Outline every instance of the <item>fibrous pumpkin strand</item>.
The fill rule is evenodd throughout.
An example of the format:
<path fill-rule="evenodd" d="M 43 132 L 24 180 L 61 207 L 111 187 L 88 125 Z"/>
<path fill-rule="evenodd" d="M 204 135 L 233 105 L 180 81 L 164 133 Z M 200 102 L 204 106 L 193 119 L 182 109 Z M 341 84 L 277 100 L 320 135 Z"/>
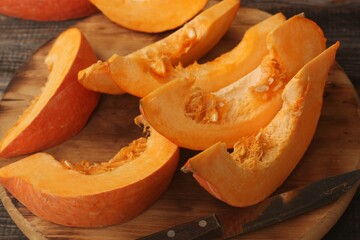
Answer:
<path fill-rule="evenodd" d="M 180 41 L 184 43 L 182 45 L 178 45 L 181 49 L 183 53 L 186 53 L 198 42 L 196 28 L 189 26 L 186 30 L 186 34 L 182 35 Z"/>
<path fill-rule="evenodd" d="M 185 107 L 185 115 L 195 121 L 201 123 L 221 123 L 223 117 L 225 113 L 226 102 L 225 100 L 210 93 L 205 92 L 198 88 L 194 88 L 191 93 L 186 102 Z"/>
<path fill-rule="evenodd" d="M 199 123 L 222 123 L 225 119 L 226 110 L 230 109 L 232 104 L 226 98 L 226 94 L 223 98 L 218 94 L 208 93 L 196 87 L 192 89 L 191 93 L 186 101 L 185 108 L 185 115 L 189 118 Z M 289 80 L 286 73 L 276 59 L 268 57 L 263 62 L 261 66 L 261 72 L 260 83 L 257 85 L 249 87 L 249 89 L 260 102 L 269 101 L 281 91 Z"/>
<path fill-rule="evenodd" d="M 160 78 L 156 78 L 161 82 L 167 82 L 167 78 L 164 76 L 170 75 L 174 70 L 173 62 L 177 62 L 177 59 L 174 59 L 174 51 L 180 53 L 175 56 L 180 56 L 186 53 L 198 42 L 197 37 L 196 29 L 190 26 L 188 26 L 186 30 L 185 34 L 179 35 L 177 40 L 173 42 L 171 48 L 167 42 L 166 46 L 165 43 L 161 43 L 165 45 L 163 46 L 159 48 L 152 48 L 146 49 L 143 54 L 144 59 L 148 62 L 150 72 L 159 77 Z"/>
<path fill-rule="evenodd" d="M 261 131 L 258 134 L 244 137 L 240 138 L 238 142 L 235 143 L 233 152 L 231 154 L 232 158 L 239 164 L 241 164 L 245 162 L 245 161 L 253 163 L 250 165 L 256 165 L 257 162 L 261 161 L 261 159 L 267 147 L 267 143 Z"/>
<path fill-rule="evenodd" d="M 148 66 L 147 67 L 147 70 L 157 77 L 156 79 L 161 80 L 168 74 L 169 74 L 173 71 L 173 67 L 172 65 L 170 56 L 165 53 L 161 52 L 161 49 L 154 48 L 151 48 L 144 50 L 142 54 L 142 57 L 144 61 L 144 67 Z"/>
<path fill-rule="evenodd" d="M 114 169 L 123 165 L 128 162 L 133 160 L 138 157 L 146 150 L 147 142 L 147 138 L 142 137 L 132 142 L 127 146 L 121 149 L 110 161 L 106 162 L 96 163 L 97 162 L 92 163 L 88 161 L 84 160 L 74 163 L 67 160 L 62 160 L 61 163 L 65 168 L 71 169 L 87 175 L 99 174 L 114 170 Z"/>
<path fill-rule="evenodd" d="M 269 58 L 269 59 L 263 62 L 261 67 L 262 69 L 262 79 L 263 79 L 261 84 L 254 87 L 252 89 L 253 94 L 254 94 L 259 97 L 259 99 L 263 101 L 267 101 L 277 94 L 277 92 L 283 89 L 286 84 L 290 79 L 289 78 L 284 71 L 279 63 L 274 59 Z"/>
<path fill-rule="evenodd" d="M 198 43 L 199 39 L 198 40 L 197 28 L 189 25 L 188 25 L 184 27 L 185 34 L 174 35 L 174 41 L 168 42 L 166 42 L 166 46 L 160 49 L 163 51 L 162 54 L 164 56 L 171 56 L 176 57 L 181 56 L 188 52 L 194 45 Z M 174 52 L 179 53 L 176 55 L 174 55 Z"/>
<path fill-rule="evenodd" d="M 164 76 L 166 72 L 166 67 L 164 61 L 160 60 L 156 61 L 154 61 L 150 63 L 150 65 L 151 69 L 155 72 L 154 73 L 160 76 Z"/>

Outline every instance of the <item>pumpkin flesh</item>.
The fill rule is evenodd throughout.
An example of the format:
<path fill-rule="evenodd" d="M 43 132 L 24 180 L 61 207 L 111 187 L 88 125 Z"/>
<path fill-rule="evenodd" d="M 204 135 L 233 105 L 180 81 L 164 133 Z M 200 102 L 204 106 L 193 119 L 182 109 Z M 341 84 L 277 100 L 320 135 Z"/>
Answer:
<path fill-rule="evenodd" d="M 283 107 L 268 125 L 255 134 L 243 137 L 234 145 L 234 150 L 231 154 L 227 152 L 226 144 L 219 142 L 189 160 L 182 169 L 185 172 L 191 172 L 200 185 L 217 198 L 233 206 L 240 207 L 256 204 L 266 198 L 278 188 L 290 174 L 299 162 L 311 141 L 314 134 L 321 111 L 324 87 L 330 69 L 334 61 L 339 42 L 337 42 L 303 67 L 286 86 L 282 94 Z"/>
<path fill-rule="evenodd" d="M 186 67 L 178 66 L 175 70 L 172 78 L 181 78 L 187 75 L 193 75 L 196 79 L 194 84 L 198 87 L 207 92 L 212 92 L 220 89 L 243 77 L 256 68 L 260 64 L 262 60 L 268 53 L 266 38 L 269 33 L 277 28 L 286 20 L 284 15 L 282 13 L 278 13 L 259 23 L 251 27 L 245 32 L 244 36 L 240 42 L 235 48 L 228 52 L 223 54 L 214 60 L 201 64 L 195 63 Z"/>
<path fill-rule="evenodd" d="M 181 147 L 197 150 L 203 150 L 220 141 L 225 142 L 229 149 L 239 138 L 256 132 L 261 128 L 267 125 L 281 108 L 281 93 L 285 85 L 296 73 L 301 67 L 325 49 L 325 39 L 321 30 L 314 22 L 301 16 L 294 16 L 288 20 L 268 35 L 267 41 L 269 53 L 258 67 L 247 75 L 235 82 L 215 92 L 208 93 L 194 86 L 195 79 L 180 79 L 171 81 L 140 100 L 142 112 L 150 124 L 160 133 Z M 292 35 L 301 35 L 305 41 L 300 41 Z M 287 49 L 283 49 L 282 42 L 287 42 Z"/>
<path fill-rule="evenodd" d="M 14 125 L 8 131 L 0 143 L 0 157 L 11 157 L 38 151 L 54 146 L 68 139 L 78 133 L 84 126 L 97 104 L 100 95 L 84 88 L 77 80 L 77 72 L 84 67 L 96 62 L 96 57 L 92 49 L 80 31 L 74 27 L 62 33 L 56 40 L 45 60 L 50 72 L 46 85 L 40 95 L 34 99 L 30 106 L 26 109 Z"/>
<path fill-rule="evenodd" d="M 180 63 L 186 65 L 192 63 L 207 53 L 220 39 L 225 33 L 230 26 L 240 5 L 238 0 L 224 0 L 205 10 L 181 28 L 163 39 L 145 47 L 126 56 L 120 56 L 115 54 L 105 62 L 99 62 L 79 72 L 79 81 L 85 88 L 111 94 L 117 94 L 124 91 L 131 94 L 139 97 L 143 97 L 166 82 L 173 71 L 175 66 Z M 114 81 L 120 89 L 109 91 L 114 85 Z M 99 87 L 104 84 L 109 87 Z"/>
<path fill-rule="evenodd" d="M 104 15 L 108 17 L 112 21 L 124 27 L 137 31 L 152 33 L 162 32 L 176 28 L 188 21 L 204 8 L 208 0 L 200 0 L 196 1 L 188 0 L 174 0 L 170 1 L 156 0 L 150 0 L 152 1 L 144 0 L 140 1 L 130 0 L 125 1 L 121 0 L 89 0 L 102 11 Z"/>
<path fill-rule="evenodd" d="M 78 79 L 79 83 L 83 85 L 86 89 L 97 92 L 109 94 L 114 95 L 119 95 L 125 93 L 125 91 L 118 87 L 114 80 L 110 70 L 110 64 L 107 62 L 103 62 L 99 61 L 95 64 L 93 64 L 85 69 L 79 71 L 78 75 Z"/>
<path fill-rule="evenodd" d="M 77 165 L 68 161 L 58 162 L 51 155 L 44 153 L 38 153 L 25 158 L 0 169 L 0 182 L 11 194 L 28 208 L 34 214 L 54 223 L 68 226 L 87 227 L 95 227 L 116 224 L 126 221 L 138 215 L 153 203 L 165 190 L 170 182 L 177 165 L 179 153 L 178 147 L 150 128 L 150 135 L 146 140 L 140 139 L 141 144 L 129 145 L 128 149 L 124 148 L 111 160 L 107 163 L 96 164 L 94 170 L 98 171 L 86 172 L 87 167 L 74 167 Z M 137 153 L 133 158 L 127 158 L 130 152 Z M 111 167 L 106 169 L 103 165 Z"/>

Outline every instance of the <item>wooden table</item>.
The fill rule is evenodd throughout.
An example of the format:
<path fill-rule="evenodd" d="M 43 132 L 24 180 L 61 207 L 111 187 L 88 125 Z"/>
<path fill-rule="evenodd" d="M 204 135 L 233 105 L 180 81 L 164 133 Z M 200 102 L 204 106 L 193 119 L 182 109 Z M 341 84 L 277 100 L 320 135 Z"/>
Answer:
<path fill-rule="evenodd" d="M 282 12 L 289 16 L 299 13 L 304 12 L 307 17 L 314 20 L 323 28 L 329 45 L 339 39 L 342 44 L 337 56 L 337 61 L 344 69 L 353 83 L 359 95 L 360 92 L 360 1 L 352 0 L 302 0 L 278 0 L 274 1 L 266 0 L 242 0 L 242 6 L 253 7 L 267 11 L 271 13 Z M 8 83 L 14 75 L 34 52 L 39 47 L 54 37 L 63 30 L 76 22 L 76 20 L 61 22 L 43 22 L 41 23 L 10 18 L 4 16 L 0 16 L 0 97 L 5 90 Z M 325 237 L 325 239 L 360 239 L 360 191 L 358 191 L 345 213 L 334 227 Z M 0 239 L 26 239 L 21 232 L 12 221 L 0 203 Z"/>

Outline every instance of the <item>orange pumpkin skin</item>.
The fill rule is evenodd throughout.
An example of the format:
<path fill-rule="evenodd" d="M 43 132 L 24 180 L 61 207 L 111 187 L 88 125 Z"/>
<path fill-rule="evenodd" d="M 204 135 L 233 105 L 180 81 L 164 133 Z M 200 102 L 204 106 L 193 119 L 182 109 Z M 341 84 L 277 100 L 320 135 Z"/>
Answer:
<path fill-rule="evenodd" d="M 34 154 L 0 169 L 0 182 L 8 191 L 34 214 L 44 219 L 61 225 L 81 227 L 99 227 L 122 223 L 131 219 L 138 215 L 158 199 L 167 188 L 177 167 L 179 155 L 178 147 L 154 131 L 151 130 L 147 149 L 138 157 L 109 172 L 92 175 L 85 175 L 77 171 L 65 168 L 50 155 L 43 153 Z"/>
<path fill-rule="evenodd" d="M 236 160 L 233 154 L 228 154 L 225 143 L 217 143 L 194 157 L 189 159 L 182 169 L 185 172 L 191 172 L 198 183 L 211 194 L 217 198 L 233 206 L 242 207 L 255 204 L 263 200 L 276 190 L 287 178 L 299 162 L 310 143 L 315 132 L 318 120 L 321 112 L 323 93 L 329 70 L 333 64 L 339 43 L 337 42 L 303 67 L 287 85 L 282 93 L 283 104 L 282 108 L 271 122 L 256 135 L 242 138 L 235 145 L 235 151 L 244 157 Z M 248 154 L 257 143 L 260 147 L 251 154 Z M 254 145 L 246 145 L 247 141 Z M 250 157 L 258 154 L 258 158 Z"/>
<path fill-rule="evenodd" d="M 10 128 L 0 143 L 0 157 L 12 157 L 39 151 L 54 146 L 63 142 L 78 133 L 84 126 L 97 104 L 100 95 L 84 88 L 77 80 L 77 74 L 79 70 L 95 62 L 97 59 L 92 49 L 84 37 L 78 29 L 72 28 L 64 32 L 58 37 L 48 55 L 46 61 L 51 71 L 47 82 L 42 92 L 23 113 L 11 129 Z"/>
<path fill-rule="evenodd" d="M 79 82 L 86 88 L 95 91 L 112 94 L 119 94 L 125 91 L 126 92 L 139 97 L 143 97 L 166 82 L 170 80 L 174 67 L 180 63 L 184 65 L 190 64 L 204 55 L 216 44 L 225 33 L 230 26 L 234 18 L 239 7 L 239 0 L 224 0 L 207 9 L 176 31 L 165 38 L 130 54 L 126 56 L 120 56 L 115 54 L 105 62 L 99 62 L 79 72 Z M 114 81 L 119 89 L 110 90 L 114 87 Z"/>
<path fill-rule="evenodd" d="M 241 136 L 251 135 L 269 123 L 281 108 L 281 93 L 285 85 L 297 72 L 301 67 L 325 49 L 325 38 L 320 28 L 312 21 L 301 16 L 294 16 L 286 21 L 268 35 L 267 40 L 269 53 L 263 59 L 262 63 L 255 69 L 244 77 L 217 91 L 209 93 L 196 88 L 196 79 L 191 79 L 182 78 L 171 81 L 158 88 L 140 100 L 142 112 L 150 125 L 163 135 L 181 147 L 196 150 L 203 150 L 220 141 L 226 144 L 229 149 L 236 143 Z M 302 35 L 303 41 L 299 40 Z"/>
<path fill-rule="evenodd" d="M 8 15 L 8 16 L 31 20 L 42 21 L 56 21 L 65 20 L 83 17 L 93 14 L 98 12 L 97 8 L 91 4 L 89 0 L 25 0 L 18 1 L 10 0 L 2 0 L 0 7 L 0 14 Z"/>
<path fill-rule="evenodd" d="M 172 160 L 160 170 L 144 180 L 122 188 L 89 196 L 65 197 L 56 197 L 40 191 L 26 181 L 19 179 L 12 179 L 0 180 L 1 184 L 17 199 L 21 202 L 34 214 L 52 222 L 66 226 L 87 227 L 99 227 L 117 224 L 128 221 L 141 213 L 159 198 L 159 197 L 167 188 L 170 183 L 176 165 L 173 160 Z M 151 190 L 147 189 L 151 185 Z M 167 179 L 165 182 L 163 178 Z"/>
<path fill-rule="evenodd" d="M 208 0 L 199 0 L 195 1 L 189 0 L 179 0 L 165 1 L 161 0 L 139 1 L 130 0 L 132 1 L 112 0 L 89 0 L 102 11 L 104 15 L 108 17 L 112 21 L 124 27 L 137 31 L 152 33 L 157 33 L 177 28 L 189 20 L 204 8 Z"/>

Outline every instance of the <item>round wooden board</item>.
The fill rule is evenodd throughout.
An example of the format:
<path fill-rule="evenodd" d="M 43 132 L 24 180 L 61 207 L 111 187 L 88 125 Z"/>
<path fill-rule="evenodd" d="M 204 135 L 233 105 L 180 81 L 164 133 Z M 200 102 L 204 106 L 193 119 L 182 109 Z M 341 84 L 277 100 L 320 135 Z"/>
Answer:
<path fill-rule="evenodd" d="M 5 190 L 1 189 L 0 196 L 10 215 L 22 231 L 31 239 L 132 239 L 158 231 L 215 212 L 227 211 L 231 208 L 211 196 L 197 184 L 191 175 L 177 171 L 169 188 L 157 202 L 139 216 L 124 224 L 101 228 L 72 228 L 53 224 L 35 216 Z M 324 105 L 316 133 L 310 146 L 302 160 L 292 174 L 277 192 L 288 190 L 325 177 L 359 168 L 360 145 L 359 140 L 359 100 L 350 81 L 339 66 L 335 66 L 330 73 L 324 96 Z M 45 151 L 52 154 L 58 159 L 105 161 L 109 159 L 123 146 L 141 134 L 141 130 L 133 124 L 133 118 L 139 114 L 137 98 L 129 95 L 114 96 L 103 95 L 98 107 L 82 132 L 65 143 Z M 258 231 L 241 236 L 240 239 L 320 239 L 337 221 L 350 202 L 356 189 L 353 190 L 337 201 L 325 207 Z M 37 51 L 11 83 L 0 104 L 0 138 L 39 92 L 46 80 L 48 73 L 43 60 L 52 44 L 49 43 Z M 127 54 L 163 37 L 169 33 L 154 35 L 137 33 L 118 27 L 99 14 L 79 22 L 76 27 L 80 28 L 101 59 L 106 59 L 114 53 Z M 209 60 L 230 49 L 237 44 L 248 27 L 268 17 L 267 13 L 254 9 L 241 8 L 230 30 L 221 41 L 202 61 Z M 195 152 L 182 149 L 179 167 Z M 1 166 L 14 162 L 17 158 L 12 159 L 2 159 Z"/>

